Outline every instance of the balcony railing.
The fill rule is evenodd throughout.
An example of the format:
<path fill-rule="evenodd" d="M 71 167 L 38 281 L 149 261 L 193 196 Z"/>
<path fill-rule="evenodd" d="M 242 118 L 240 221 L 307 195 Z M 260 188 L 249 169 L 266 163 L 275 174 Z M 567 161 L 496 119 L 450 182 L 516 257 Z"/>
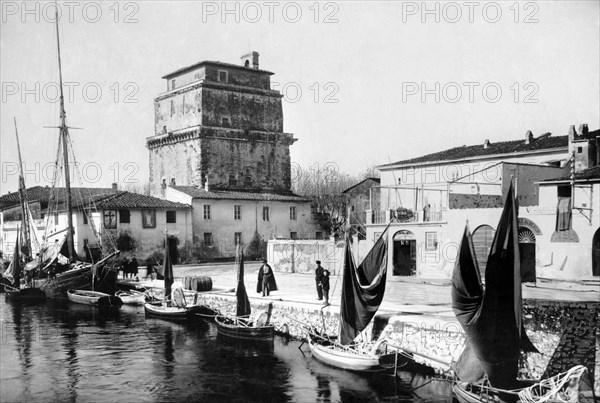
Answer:
<path fill-rule="evenodd" d="M 412 211 L 408 214 L 391 209 L 385 210 L 366 210 L 366 224 L 386 224 L 393 218 L 400 222 L 413 222 L 417 223 L 430 222 L 441 222 L 445 221 L 446 210 L 432 211 L 427 212 L 422 210 Z"/>

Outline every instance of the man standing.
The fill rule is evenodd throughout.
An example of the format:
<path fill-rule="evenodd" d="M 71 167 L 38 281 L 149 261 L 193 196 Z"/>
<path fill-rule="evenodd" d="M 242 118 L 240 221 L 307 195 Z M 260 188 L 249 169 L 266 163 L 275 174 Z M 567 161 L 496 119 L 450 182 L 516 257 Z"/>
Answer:
<path fill-rule="evenodd" d="M 324 269 L 324 270 L 321 282 L 321 286 L 323 294 L 325 300 L 324 304 L 325 306 L 329 306 L 330 305 L 329 300 L 330 281 L 329 275 L 330 277 L 330 272 L 326 269 Z"/>
<path fill-rule="evenodd" d="M 316 261 L 317 267 L 315 271 L 315 278 L 318 298 L 318 300 L 322 300 L 323 298 L 323 291 L 321 286 L 321 282 L 323 278 L 324 270 L 325 269 L 321 266 L 321 262 L 322 261 L 318 260 Z"/>
<path fill-rule="evenodd" d="M 257 293 L 260 293 L 262 290 L 262 296 L 269 296 L 271 291 L 276 291 L 277 287 L 272 268 L 268 264 L 266 259 L 263 259 L 262 263 L 263 263 L 258 272 Z"/>

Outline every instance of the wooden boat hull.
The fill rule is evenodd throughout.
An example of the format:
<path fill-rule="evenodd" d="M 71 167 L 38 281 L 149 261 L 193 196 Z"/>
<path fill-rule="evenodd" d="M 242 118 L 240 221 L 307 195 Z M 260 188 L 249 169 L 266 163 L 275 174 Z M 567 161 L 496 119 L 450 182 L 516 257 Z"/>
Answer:
<path fill-rule="evenodd" d="M 364 372 L 374 372 L 385 371 L 386 369 L 381 366 L 379 362 L 379 356 L 370 354 L 360 354 L 352 352 L 348 352 L 333 348 L 333 346 L 324 346 L 312 340 L 309 340 L 309 345 L 311 352 L 316 359 L 321 362 L 330 366 L 351 371 Z"/>
<path fill-rule="evenodd" d="M 6 293 L 5 298 L 10 300 L 21 301 L 32 301 L 30 302 L 38 301 L 42 301 L 46 299 L 46 295 L 43 291 L 38 288 L 24 288 L 19 290 L 13 289 L 12 290 L 6 289 Z"/>
<path fill-rule="evenodd" d="M 107 294 L 95 291 L 81 290 L 68 290 L 67 293 L 68 299 L 72 302 L 86 305 L 101 306 L 120 306 L 124 303 L 117 297 L 111 296 Z"/>
<path fill-rule="evenodd" d="M 273 342 L 274 338 L 274 325 L 260 326 L 248 326 L 238 325 L 234 323 L 229 323 L 235 320 L 220 316 L 216 316 L 215 320 L 218 332 L 221 335 L 231 339 L 261 342 Z"/>
<path fill-rule="evenodd" d="M 91 265 L 85 265 L 85 266 L 69 270 L 65 272 L 57 274 L 55 277 L 43 279 L 33 279 L 33 287 L 41 289 L 45 294 L 47 298 L 56 299 L 63 299 L 68 298 L 67 293 L 69 289 L 81 289 L 90 288 L 92 281 L 92 274 Z"/>
<path fill-rule="evenodd" d="M 188 319 L 189 315 L 188 309 L 184 308 L 176 307 L 165 307 L 161 305 L 155 305 L 147 303 L 144 306 L 146 316 L 154 317 L 163 319 L 179 321 L 184 321 Z"/>
<path fill-rule="evenodd" d="M 125 305 L 145 305 L 145 294 L 140 292 L 130 292 L 118 291 L 115 295 L 120 298 Z"/>

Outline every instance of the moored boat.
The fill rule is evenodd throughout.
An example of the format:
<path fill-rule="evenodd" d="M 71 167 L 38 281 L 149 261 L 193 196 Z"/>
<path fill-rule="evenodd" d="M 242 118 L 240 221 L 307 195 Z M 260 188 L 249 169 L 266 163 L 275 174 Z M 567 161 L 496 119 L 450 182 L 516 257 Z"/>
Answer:
<path fill-rule="evenodd" d="M 269 310 L 260 314 L 258 318 L 255 322 L 250 321 L 251 308 L 244 282 L 244 267 L 243 254 L 240 250 L 240 246 L 238 244 L 236 254 L 238 283 L 236 291 L 236 316 L 219 315 L 215 316 L 218 334 L 233 340 L 245 341 L 250 340 L 258 342 L 266 342 L 273 343 L 274 339 L 274 325 L 269 323 L 273 304 L 269 304 Z"/>
<path fill-rule="evenodd" d="M 123 304 L 130 305 L 144 305 L 145 301 L 145 293 L 139 291 L 132 290 L 128 291 L 117 291 L 115 295 L 122 300 Z"/>
<path fill-rule="evenodd" d="M 155 317 L 163 319 L 180 321 L 179 320 L 184 321 L 188 319 L 189 315 L 188 309 L 180 307 L 174 306 L 167 306 L 145 303 L 144 308 L 146 316 Z"/>
<path fill-rule="evenodd" d="M 84 290 L 75 290 L 71 289 L 67 291 L 68 299 L 72 302 L 81 304 L 99 306 L 105 306 L 118 307 L 124 304 L 119 297 L 111 296 L 111 295 L 96 291 Z"/>

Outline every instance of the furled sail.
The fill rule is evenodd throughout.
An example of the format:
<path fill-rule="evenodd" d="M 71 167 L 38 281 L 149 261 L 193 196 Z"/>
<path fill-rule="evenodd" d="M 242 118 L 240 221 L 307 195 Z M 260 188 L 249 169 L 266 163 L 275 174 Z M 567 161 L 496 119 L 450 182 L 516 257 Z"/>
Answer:
<path fill-rule="evenodd" d="M 344 268 L 341 305 L 340 338 L 340 343 L 346 345 L 351 343 L 360 331 L 364 330 L 378 310 L 384 296 L 387 271 L 387 251 L 386 230 L 378 240 L 359 266 L 355 265 L 348 240 L 346 243 L 344 257 Z"/>
<path fill-rule="evenodd" d="M 19 244 L 19 232 L 17 229 L 17 232 L 14 250 L 13 256 L 10 264 L 3 276 L 13 283 L 14 288 L 20 288 L 21 276 L 21 262 Z"/>
<path fill-rule="evenodd" d="M 468 231 L 465 231 L 453 275 L 452 284 L 453 307 L 457 318 L 467 334 L 468 346 L 457 364 L 456 373 L 462 381 L 473 381 L 485 372 L 492 386 L 499 388 L 508 389 L 515 387 L 520 349 L 536 351 L 525 333 L 521 320 L 521 283 L 520 260 L 518 244 L 517 207 L 514 196 L 514 191 L 511 183 L 507 196 L 504 208 L 496 231 L 487 262 L 485 278 L 485 291 L 482 291 Z M 478 362 L 483 371 L 478 371 L 474 362 Z"/>
<path fill-rule="evenodd" d="M 251 308 L 249 300 L 247 294 L 244 282 L 244 269 L 243 252 L 238 254 L 239 263 L 238 261 L 238 280 L 236 292 L 236 298 L 237 302 L 236 315 L 238 317 L 248 317 L 251 312 Z"/>
<path fill-rule="evenodd" d="M 166 236 L 165 238 L 165 253 L 162 270 L 162 274 L 164 277 L 164 283 L 165 299 L 169 305 L 171 301 L 172 287 L 174 281 L 174 276 L 172 264 L 170 255 L 169 240 Z"/>

